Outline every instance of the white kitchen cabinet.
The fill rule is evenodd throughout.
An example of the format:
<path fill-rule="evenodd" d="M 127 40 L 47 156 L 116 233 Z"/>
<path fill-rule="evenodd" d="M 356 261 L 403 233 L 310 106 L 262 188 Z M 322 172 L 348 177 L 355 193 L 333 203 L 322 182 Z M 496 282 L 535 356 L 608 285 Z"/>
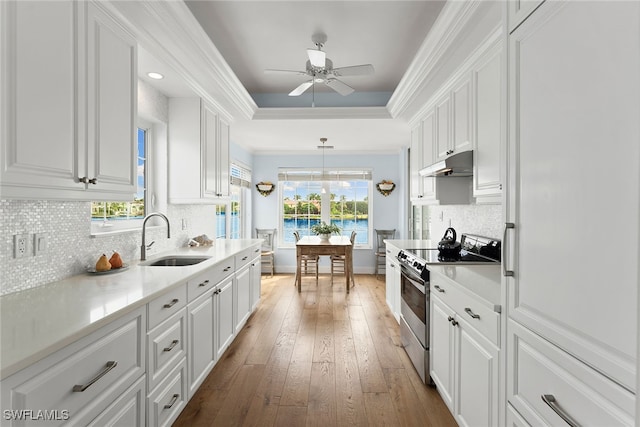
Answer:
<path fill-rule="evenodd" d="M 451 98 L 450 93 L 448 90 L 443 97 L 435 102 L 435 115 L 436 125 L 434 146 L 435 160 L 438 161 L 446 158 L 451 154 Z"/>
<path fill-rule="evenodd" d="M 144 333 L 146 329 L 146 315 L 144 309 L 138 309 L 28 367 L 1 381 L 2 410 L 37 410 L 57 411 L 56 419 L 46 425 L 59 425 L 68 420 L 72 424 L 85 425 L 105 411 L 119 413 L 128 411 L 131 400 L 119 400 L 119 396 L 126 392 L 140 380 L 144 380 L 146 356 L 145 352 Z M 17 420 L 3 420 L 9 425 L 25 425 Z"/>
<path fill-rule="evenodd" d="M 423 149 L 422 144 L 422 123 L 418 123 L 411 131 L 410 148 L 410 157 L 409 161 L 410 173 L 410 198 L 412 202 L 416 202 L 423 197 L 423 190 L 422 177 L 418 174 L 419 170 L 423 168 L 423 157 L 422 153 Z"/>
<path fill-rule="evenodd" d="M 146 427 L 146 404 L 145 406 L 146 398 L 145 378 L 142 377 L 123 393 L 106 409 L 89 423 L 78 423 L 79 426 L 85 424 L 89 427 L 101 427 L 106 425 L 115 426 L 142 427 Z"/>
<path fill-rule="evenodd" d="M 235 293 L 234 297 L 235 301 L 236 314 L 235 319 L 234 332 L 238 332 L 246 322 L 251 312 L 251 268 L 249 264 L 244 266 L 236 273 L 234 281 Z"/>
<path fill-rule="evenodd" d="M 475 126 L 475 135 L 473 149 L 474 153 L 473 186 L 473 193 L 477 203 L 501 203 L 502 187 L 503 154 L 505 143 L 505 108 L 506 97 L 504 89 L 503 66 L 503 40 L 501 36 L 473 67 L 473 122 Z"/>
<path fill-rule="evenodd" d="M 640 2 L 545 2 L 512 33 L 509 41 L 510 145 L 507 220 L 514 228 L 507 230 L 505 266 L 509 317 L 582 362 L 631 391 L 636 388 L 639 241 L 634 237 L 639 235 L 640 160 L 640 79 Z M 601 250 L 611 247 L 611 234 L 600 230 L 605 224 L 613 224 L 623 229 L 622 250 Z M 517 381 L 521 387 L 527 387 L 526 378 L 511 377 L 508 382 Z M 516 375 L 514 357 L 508 357 L 511 375 Z"/>
<path fill-rule="evenodd" d="M 169 196 L 170 203 L 219 203 L 221 199 L 229 196 L 229 125 L 221 120 L 217 111 L 203 100 L 199 98 L 170 98 L 169 103 Z"/>
<path fill-rule="evenodd" d="M 219 360 L 222 355 L 233 340 L 235 331 L 234 313 L 235 309 L 234 304 L 234 277 L 228 277 L 216 286 L 214 311 L 216 312 L 215 319 L 215 340 L 216 360 Z"/>
<path fill-rule="evenodd" d="M 487 425 L 485 426 L 497 425 L 499 416 L 499 349 L 493 344 L 469 322 L 465 320 L 466 313 L 457 312 L 432 293 L 431 298 L 431 377 L 438 387 L 438 391 L 460 425 L 464 426 Z"/>
<path fill-rule="evenodd" d="M 214 288 L 211 288 L 188 305 L 187 309 L 189 338 L 188 361 L 188 374 L 189 396 L 193 396 L 206 377 L 213 367 L 216 359 L 215 348 L 215 337 L 214 326 L 216 321 L 215 317 L 214 302 Z"/>
<path fill-rule="evenodd" d="M 401 273 L 400 266 L 397 260 L 399 249 L 388 243 L 386 245 L 386 264 L 385 287 L 386 301 L 388 306 L 395 318 L 397 322 L 399 322 L 400 316 L 400 303 L 401 293 L 400 289 L 401 283 Z"/>
<path fill-rule="evenodd" d="M 186 367 L 186 359 L 182 359 L 180 363 L 170 372 L 166 376 L 163 380 L 153 392 L 149 394 L 147 408 L 147 421 L 146 425 L 149 427 L 169 427 L 177 418 L 186 405 L 188 398 L 188 391 Z"/>
<path fill-rule="evenodd" d="M 39 2 L 2 2 L 2 67 L 5 72 L 2 84 L 2 153 L 4 160 L 0 170 L 2 198 L 80 200 L 132 200 L 136 189 L 136 164 L 135 119 L 137 112 L 137 43 L 125 28 L 98 3 L 69 1 Z"/>
<path fill-rule="evenodd" d="M 251 311 L 253 312 L 257 307 L 260 301 L 261 295 L 261 277 L 262 271 L 261 258 L 258 256 L 252 261 L 251 266 L 251 288 L 250 292 L 251 294 Z M 260 254 L 260 248 L 256 248 L 257 253 Z"/>
<path fill-rule="evenodd" d="M 472 104 L 471 81 L 469 73 L 466 73 L 453 85 L 451 93 L 452 110 L 451 116 L 452 118 L 450 148 L 451 154 L 473 149 L 472 148 Z"/>
<path fill-rule="evenodd" d="M 147 333 L 148 362 L 147 369 L 148 390 L 151 394 L 159 383 L 166 377 L 167 373 L 180 363 L 187 355 L 187 322 L 185 309 L 184 308 Z"/>

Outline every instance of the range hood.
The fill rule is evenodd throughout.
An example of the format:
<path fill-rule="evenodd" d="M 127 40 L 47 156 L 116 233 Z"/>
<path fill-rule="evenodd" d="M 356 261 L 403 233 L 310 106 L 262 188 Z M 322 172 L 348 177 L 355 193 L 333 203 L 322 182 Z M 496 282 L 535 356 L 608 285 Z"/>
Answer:
<path fill-rule="evenodd" d="M 420 170 L 418 175 L 425 177 L 444 177 L 448 176 L 457 177 L 470 177 L 473 173 L 473 151 L 469 150 L 454 154 L 442 161 L 435 163 Z"/>

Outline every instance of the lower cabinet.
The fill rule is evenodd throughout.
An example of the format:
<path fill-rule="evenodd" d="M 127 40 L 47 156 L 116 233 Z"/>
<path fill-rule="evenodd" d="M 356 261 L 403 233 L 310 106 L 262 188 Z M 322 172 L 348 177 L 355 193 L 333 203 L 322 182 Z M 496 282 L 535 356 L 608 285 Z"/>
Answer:
<path fill-rule="evenodd" d="M 464 318 L 462 314 L 457 312 L 432 293 L 431 298 L 431 340 L 430 355 L 431 377 L 435 383 L 443 399 L 453 414 L 460 426 L 497 425 L 499 421 L 499 349 L 468 322 Z"/>
<path fill-rule="evenodd" d="M 236 313 L 234 331 L 239 331 L 246 322 L 251 312 L 251 267 L 249 263 L 236 273 L 235 282 L 235 293 L 236 291 L 235 299 Z"/>
<path fill-rule="evenodd" d="M 219 284 L 216 288 L 214 309 L 216 314 L 214 318 L 215 322 L 215 345 L 216 361 L 220 358 L 233 340 L 235 336 L 234 307 L 234 296 L 233 287 L 234 281 L 233 277 L 229 277 Z"/>
<path fill-rule="evenodd" d="M 141 377 L 127 390 L 122 394 L 106 409 L 97 417 L 87 425 L 90 427 L 101 427 L 107 425 L 114 426 L 145 427 L 145 409 L 146 395 L 145 378 Z M 77 424 L 82 426 L 82 423 Z"/>
<path fill-rule="evenodd" d="M 187 308 L 188 326 L 188 374 L 189 396 L 192 396 L 204 380 L 213 367 L 216 359 L 215 346 L 215 334 L 214 330 L 215 320 L 215 300 L 214 298 L 215 290 L 213 288 L 190 303 Z"/>
<path fill-rule="evenodd" d="M 261 265 L 261 257 L 256 257 L 251 263 L 251 291 L 250 289 L 251 297 L 251 313 L 255 310 L 260 300 L 261 294 L 261 276 L 262 272 Z"/>
<path fill-rule="evenodd" d="M 67 423 L 74 425 L 88 425 L 94 420 L 97 426 L 100 420 L 113 417 L 134 421 L 130 425 L 139 425 L 140 413 L 144 414 L 144 401 L 141 397 L 145 387 L 145 351 L 146 311 L 143 307 L 118 319 L 85 337 L 1 381 L 1 400 L 3 412 L 2 426 L 18 426 L 38 424 L 55 426 Z M 35 417 L 37 411 L 47 411 L 49 419 L 46 423 L 30 417 L 28 410 L 33 412 L 31 417 Z M 25 411 L 22 418 L 6 419 L 6 410 Z"/>
<path fill-rule="evenodd" d="M 385 281 L 386 301 L 397 322 L 399 322 L 400 312 L 400 289 L 401 275 L 400 266 L 394 257 L 392 257 L 387 254 L 386 259 L 386 272 Z"/>
<path fill-rule="evenodd" d="M 171 426 L 185 406 L 188 399 L 187 395 L 188 391 L 186 365 L 186 358 L 183 358 L 180 363 L 171 370 L 154 391 L 149 394 L 148 399 L 148 405 L 147 426 Z"/>

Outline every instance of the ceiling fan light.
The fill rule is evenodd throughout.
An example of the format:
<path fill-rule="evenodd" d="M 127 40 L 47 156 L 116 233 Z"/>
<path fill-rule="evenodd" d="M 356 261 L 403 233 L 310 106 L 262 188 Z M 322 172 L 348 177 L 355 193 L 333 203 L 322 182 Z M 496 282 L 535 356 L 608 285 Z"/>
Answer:
<path fill-rule="evenodd" d="M 324 51 L 313 49 L 307 49 L 307 51 L 310 63 L 314 66 L 323 68 L 325 67 L 326 59 L 326 54 Z"/>

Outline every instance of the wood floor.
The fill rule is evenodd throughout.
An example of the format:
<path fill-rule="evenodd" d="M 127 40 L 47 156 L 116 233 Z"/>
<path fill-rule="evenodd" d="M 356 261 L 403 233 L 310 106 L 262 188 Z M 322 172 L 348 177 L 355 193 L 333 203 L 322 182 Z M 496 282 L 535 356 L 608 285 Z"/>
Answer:
<path fill-rule="evenodd" d="M 302 292 L 298 293 L 293 284 L 293 275 L 277 275 L 272 278 L 263 275 L 261 301 L 257 309 L 177 420 L 173 426 L 349 426 L 456 426 L 455 422 L 435 389 L 422 383 L 400 344 L 399 327 L 386 305 L 384 280 L 377 280 L 371 275 L 356 275 L 356 285 L 349 294 L 345 294 L 344 279 L 336 280 L 332 288 L 328 275 L 321 275 L 317 288 L 313 277 L 303 277 Z"/>

